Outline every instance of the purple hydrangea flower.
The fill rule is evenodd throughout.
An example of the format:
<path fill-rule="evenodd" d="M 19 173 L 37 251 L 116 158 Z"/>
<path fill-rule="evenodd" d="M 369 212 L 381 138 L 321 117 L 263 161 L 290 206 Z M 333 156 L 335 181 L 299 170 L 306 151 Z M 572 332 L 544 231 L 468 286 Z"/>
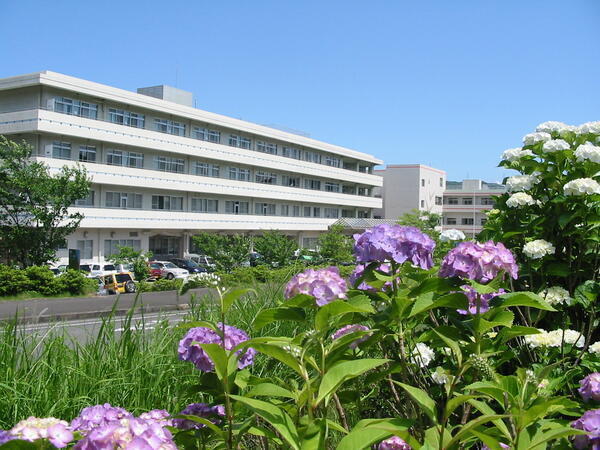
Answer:
<path fill-rule="evenodd" d="M 582 417 L 571 423 L 572 428 L 587 431 L 588 435 L 578 435 L 574 437 L 574 448 L 581 449 L 591 448 L 596 450 L 600 448 L 600 409 L 595 409 L 593 410 L 589 410 L 584 413 Z"/>
<path fill-rule="evenodd" d="M 347 334 L 352 333 L 359 331 L 369 331 L 369 328 L 363 325 L 356 324 L 352 324 L 343 327 L 338 330 L 332 334 L 331 338 L 334 340 L 339 338 Z M 370 333 L 363 336 L 350 343 L 349 346 L 351 349 L 355 349 L 358 345 L 367 340 L 370 336 Z"/>
<path fill-rule="evenodd" d="M 479 307 L 479 314 L 483 314 L 489 311 L 489 301 L 493 298 L 500 295 L 505 293 L 505 289 L 501 289 L 498 291 L 493 293 L 485 294 L 479 294 L 473 287 L 466 285 L 462 285 L 463 292 L 468 299 L 469 303 L 468 310 L 457 309 L 457 312 L 464 315 L 469 314 L 477 314 L 478 309 Z"/>
<path fill-rule="evenodd" d="M 349 281 L 353 287 L 361 276 L 362 277 L 367 266 L 366 264 L 358 264 L 350 276 Z M 355 288 L 359 290 L 374 292 L 378 290 L 363 281 L 362 283 Z M 391 266 L 388 262 L 383 264 L 380 264 L 377 270 L 384 273 L 388 275 L 391 273 Z M 383 287 L 383 291 L 389 288 L 393 285 L 389 282 L 386 282 Z"/>
<path fill-rule="evenodd" d="M 215 424 L 220 423 L 220 420 L 215 418 L 215 416 L 225 417 L 225 409 L 223 405 L 210 406 L 205 403 L 194 403 L 187 406 L 185 409 L 181 411 L 180 415 L 192 415 L 211 420 Z M 205 427 L 205 425 L 201 423 L 186 419 L 173 419 L 173 426 L 183 430 L 196 429 Z"/>
<path fill-rule="evenodd" d="M 184 338 L 180 340 L 178 351 L 180 360 L 193 362 L 199 370 L 207 372 L 214 371 L 214 364 L 212 360 L 198 343 L 205 344 L 214 343 L 223 346 L 223 340 L 215 330 L 205 327 L 190 328 Z M 224 349 L 230 350 L 241 343 L 248 340 L 249 336 L 243 331 L 233 326 L 225 325 L 225 330 Z M 242 369 L 252 363 L 256 350 L 252 348 L 247 348 L 239 358 L 238 363 L 238 368 Z M 223 330 L 223 324 L 217 323 L 219 330 Z M 241 349 L 238 353 L 240 355 Z"/>
<path fill-rule="evenodd" d="M 73 439 L 73 434 L 69 428 L 68 422 L 54 418 L 42 418 L 31 417 L 21 421 L 14 426 L 9 433 L 19 439 L 33 442 L 40 439 L 48 439 L 56 448 L 65 448 Z"/>
<path fill-rule="evenodd" d="M 74 431 L 88 432 L 97 427 L 106 425 L 111 422 L 125 418 L 133 418 L 133 415 L 124 409 L 119 407 L 113 407 L 108 403 L 92 406 L 83 408 L 78 416 L 71 421 L 71 429 Z"/>
<path fill-rule="evenodd" d="M 587 376 L 580 381 L 580 386 L 581 386 L 578 390 L 584 401 L 588 401 L 591 399 L 595 401 L 600 401 L 600 373 L 596 372 Z"/>
<path fill-rule="evenodd" d="M 88 433 L 86 437 L 78 442 L 73 448 L 77 450 L 111 450 L 115 449 L 148 450 L 178 450 L 168 429 L 164 428 L 154 421 L 148 421 L 138 418 L 126 418 L 119 421 L 114 421 L 94 429 Z"/>
<path fill-rule="evenodd" d="M 354 253 L 358 262 L 367 263 L 375 261 L 385 262 L 392 261 L 400 264 L 409 261 L 415 266 L 425 269 L 430 269 L 433 265 L 432 254 L 436 242 L 417 228 L 397 225 L 382 224 L 366 230 L 361 234 L 354 235 L 355 242 Z"/>
<path fill-rule="evenodd" d="M 407 443 L 401 438 L 397 436 L 392 436 L 392 437 L 383 441 L 378 444 L 378 450 L 411 450 L 411 446 Z"/>
<path fill-rule="evenodd" d="M 173 426 L 171 416 L 166 410 L 155 409 L 150 411 L 140 414 L 139 418 L 149 422 L 154 422 L 162 426 Z"/>
<path fill-rule="evenodd" d="M 515 261 L 514 255 L 501 243 L 494 243 L 492 240 L 485 243 L 478 243 L 467 241 L 460 243 L 445 256 L 442 262 L 439 274 L 442 277 L 451 277 L 456 276 L 473 280 L 482 283 L 486 283 L 492 280 L 503 270 L 516 280 L 518 276 L 518 267 Z"/>
<path fill-rule="evenodd" d="M 16 437 L 11 435 L 9 432 L 4 430 L 0 430 L 0 445 L 2 445 L 7 442 L 11 440 L 16 439 Z"/>
<path fill-rule="evenodd" d="M 316 270 L 312 269 L 307 270 L 294 276 L 288 283 L 285 290 L 285 297 L 288 299 L 300 294 L 306 294 L 314 297 L 318 306 L 322 306 L 335 300 L 346 298 L 347 286 L 346 282 L 340 275 L 337 267 L 328 267 L 330 268 Z"/>

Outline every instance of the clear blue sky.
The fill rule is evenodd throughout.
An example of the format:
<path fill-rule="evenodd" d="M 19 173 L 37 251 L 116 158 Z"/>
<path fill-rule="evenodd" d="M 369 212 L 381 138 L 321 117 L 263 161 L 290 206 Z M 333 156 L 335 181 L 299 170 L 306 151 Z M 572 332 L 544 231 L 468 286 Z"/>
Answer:
<path fill-rule="evenodd" d="M 2 24 L 0 31 L 0 77 L 47 69 L 131 90 L 143 86 L 167 83 L 194 92 L 199 108 L 261 123 L 288 127 L 309 133 L 312 137 L 376 155 L 388 164 L 423 163 L 447 170 L 450 179 L 479 176 L 494 182 L 504 175 L 496 166 L 501 151 L 521 144 L 521 137 L 542 121 L 558 120 L 573 124 L 600 119 L 600 0 L 547 0 L 313 1 L 208 0 L 204 1 L 54 1 L 0 0 Z"/>

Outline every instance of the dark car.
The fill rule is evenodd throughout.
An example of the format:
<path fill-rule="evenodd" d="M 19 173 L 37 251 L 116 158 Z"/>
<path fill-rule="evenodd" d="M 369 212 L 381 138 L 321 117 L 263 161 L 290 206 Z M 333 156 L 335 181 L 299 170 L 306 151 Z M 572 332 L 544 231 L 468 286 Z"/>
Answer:
<path fill-rule="evenodd" d="M 201 266 L 194 261 L 181 258 L 175 258 L 168 260 L 180 268 L 188 270 L 190 274 L 197 273 L 203 273 L 207 272 L 207 269 Z"/>

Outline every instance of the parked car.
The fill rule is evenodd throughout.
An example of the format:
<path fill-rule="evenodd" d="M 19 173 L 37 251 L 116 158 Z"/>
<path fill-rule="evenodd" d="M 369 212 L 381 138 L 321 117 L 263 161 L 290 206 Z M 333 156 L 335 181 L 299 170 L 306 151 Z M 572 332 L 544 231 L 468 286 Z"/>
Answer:
<path fill-rule="evenodd" d="M 104 283 L 104 288 L 109 294 L 124 293 L 136 293 L 137 287 L 133 279 L 133 275 L 128 272 L 123 272 L 119 273 L 113 273 L 101 276 Z"/>
<path fill-rule="evenodd" d="M 147 263 L 148 264 L 150 272 L 150 278 L 158 279 L 162 277 L 162 265 L 156 262 L 152 261 Z"/>
<path fill-rule="evenodd" d="M 171 262 L 167 261 L 154 261 L 151 263 L 160 266 L 161 273 L 161 277 L 165 278 L 170 280 L 175 278 L 186 279 L 189 275 L 189 271 L 185 269 L 180 268 Z"/>
<path fill-rule="evenodd" d="M 214 263 L 213 259 L 205 255 L 191 253 L 187 255 L 187 259 L 194 261 L 196 263 L 202 267 L 204 267 L 210 272 L 216 270 L 216 266 Z"/>
<path fill-rule="evenodd" d="M 173 258 L 168 260 L 180 268 L 188 270 L 189 274 L 200 273 L 204 273 L 208 270 L 192 260 L 188 259 L 178 258 Z"/>
<path fill-rule="evenodd" d="M 80 270 L 87 272 L 87 278 L 94 278 L 113 273 L 129 271 L 128 267 L 124 265 L 117 267 L 113 264 L 103 264 L 92 263 L 88 264 L 82 264 L 79 266 Z"/>

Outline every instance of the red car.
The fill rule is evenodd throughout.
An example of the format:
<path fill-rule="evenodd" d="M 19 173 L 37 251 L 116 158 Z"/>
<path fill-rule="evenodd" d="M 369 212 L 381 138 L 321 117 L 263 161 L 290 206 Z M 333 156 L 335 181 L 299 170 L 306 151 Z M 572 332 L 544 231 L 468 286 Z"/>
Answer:
<path fill-rule="evenodd" d="M 157 279 L 161 278 L 162 274 L 161 270 L 163 268 L 162 267 L 159 263 L 149 262 L 148 265 L 149 265 L 150 273 L 150 277 L 153 278 Z"/>

